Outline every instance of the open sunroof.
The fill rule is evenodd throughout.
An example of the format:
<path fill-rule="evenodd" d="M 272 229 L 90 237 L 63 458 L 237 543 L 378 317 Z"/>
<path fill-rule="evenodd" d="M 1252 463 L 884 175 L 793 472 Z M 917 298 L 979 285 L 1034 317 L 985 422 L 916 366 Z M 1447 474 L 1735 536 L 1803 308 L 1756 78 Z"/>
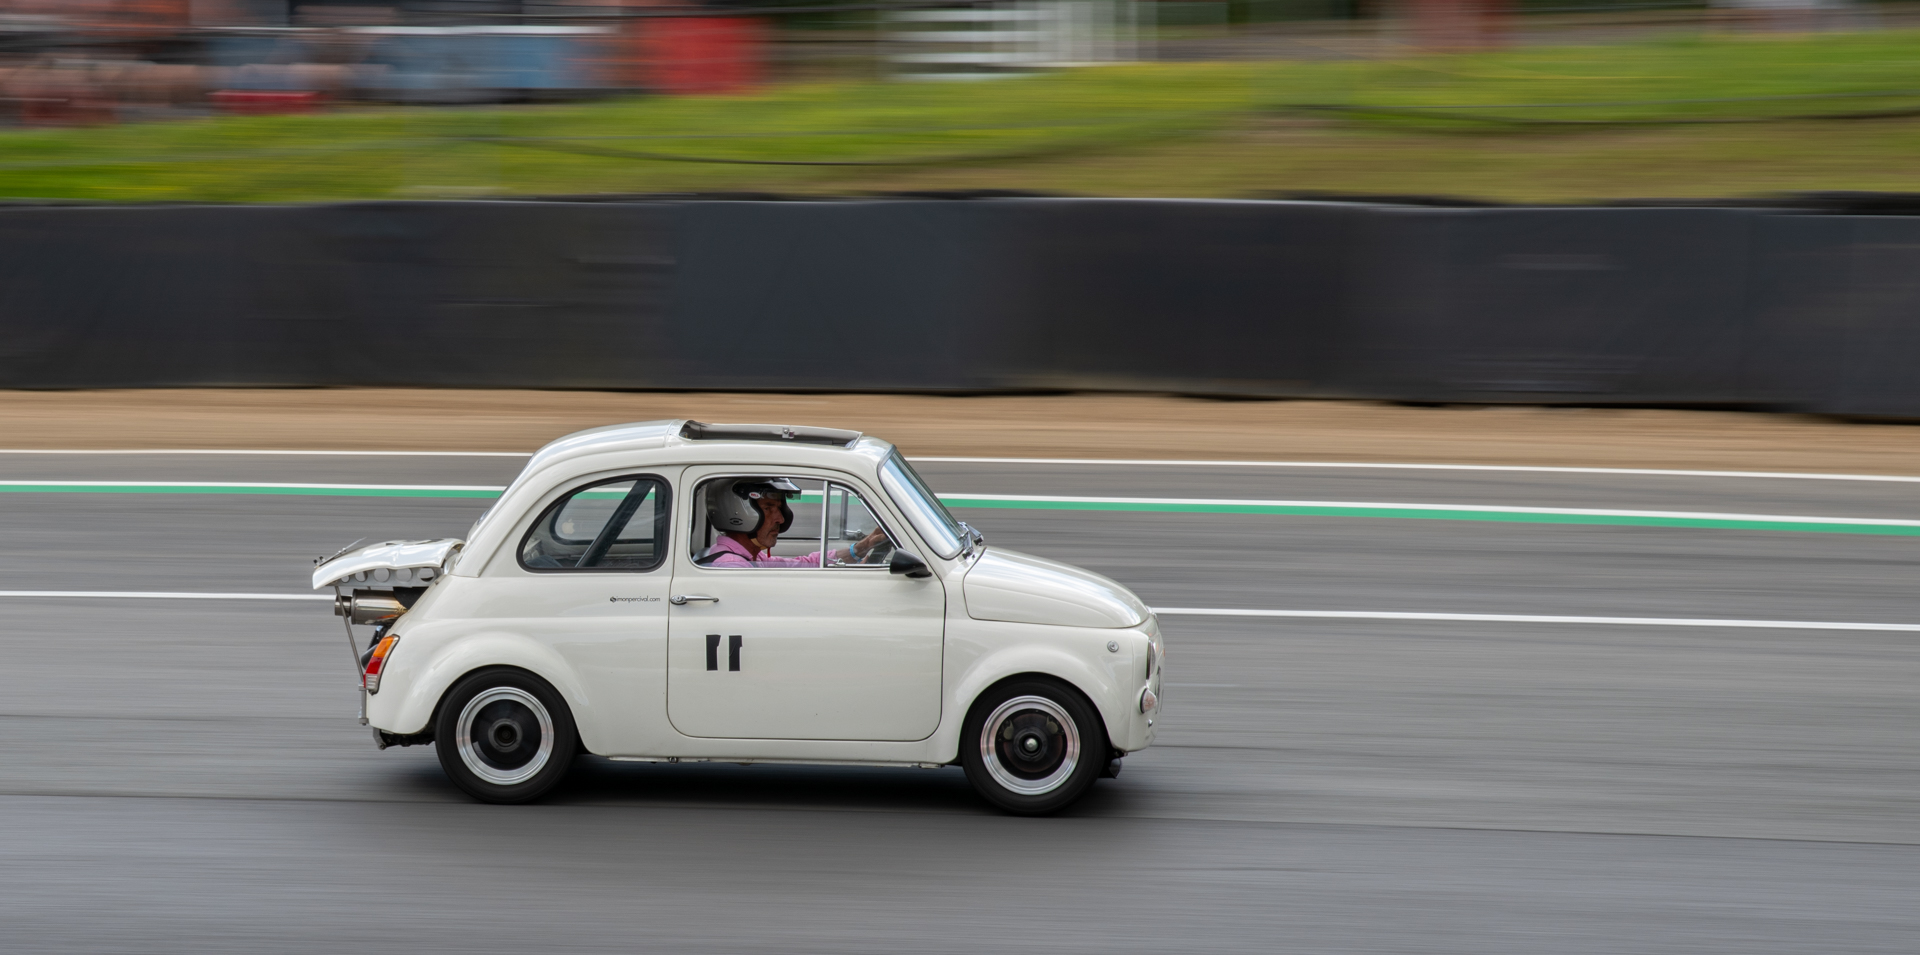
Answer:
<path fill-rule="evenodd" d="M 689 420 L 679 431 L 681 437 L 690 440 L 708 440 L 759 441 L 816 444 L 846 447 L 862 437 L 862 433 L 848 430 L 815 427 L 756 424 L 705 423 Z"/>

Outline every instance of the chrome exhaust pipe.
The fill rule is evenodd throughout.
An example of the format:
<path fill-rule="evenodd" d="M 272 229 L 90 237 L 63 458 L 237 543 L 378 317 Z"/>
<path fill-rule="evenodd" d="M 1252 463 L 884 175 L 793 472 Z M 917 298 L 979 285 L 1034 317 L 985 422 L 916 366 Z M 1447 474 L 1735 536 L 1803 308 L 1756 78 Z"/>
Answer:
<path fill-rule="evenodd" d="M 334 604 L 334 615 L 346 618 L 350 624 L 375 625 L 390 621 L 405 613 L 409 607 L 390 591 L 356 590 L 349 595 L 337 595 Z"/>

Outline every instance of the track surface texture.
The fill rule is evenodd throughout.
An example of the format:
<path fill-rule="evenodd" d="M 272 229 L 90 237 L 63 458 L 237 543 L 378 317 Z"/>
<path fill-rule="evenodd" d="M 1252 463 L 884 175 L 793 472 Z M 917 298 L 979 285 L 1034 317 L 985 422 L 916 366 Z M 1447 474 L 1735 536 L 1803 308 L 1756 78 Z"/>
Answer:
<path fill-rule="evenodd" d="M 555 798 L 524 808 L 473 805 L 444 780 L 429 748 L 376 750 L 356 722 L 342 634 L 323 603 L 0 598 L 10 695 L 0 721 L 0 951 L 33 952 L 704 952 L 1913 953 L 1920 930 L 1920 633 L 1168 616 L 1169 680 L 1161 740 L 1069 812 L 1047 820 L 1002 817 L 974 798 L 958 770 L 622 765 L 586 756 Z M 1914 537 L 1252 515 L 978 510 L 961 513 L 998 545 L 1063 559 L 1116 577 L 1156 606 L 1920 622 Z M 0 589 L 303 593 L 311 558 L 362 536 L 461 536 L 485 501 L 145 494 L 0 494 Z M 1387 501 L 1920 518 L 1920 485 L 1724 478 L 944 463 L 922 466 L 940 492 Z M 505 483 L 518 459 L 0 456 L 0 479 Z"/>

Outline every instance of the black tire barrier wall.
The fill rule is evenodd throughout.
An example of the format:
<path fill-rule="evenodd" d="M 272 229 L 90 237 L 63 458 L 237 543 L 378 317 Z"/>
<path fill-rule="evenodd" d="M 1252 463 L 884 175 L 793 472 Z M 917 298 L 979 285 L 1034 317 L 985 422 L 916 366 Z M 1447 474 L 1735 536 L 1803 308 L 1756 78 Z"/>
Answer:
<path fill-rule="evenodd" d="M 47 208 L 0 210 L 0 386 L 38 388 L 216 385 L 394 385 L 532 387 L 635 387 L 670 332 L 664 319 L 672 276 L 671 208 L 647 205 L 475 203 L 403 203 L 303 207 Z"/>
<path fill-rule="evenodd" d="M 1725 404 L 1746 400 L 1741 363 L 1748 339 L 1744 310 L 1754 213 L 1713 209 L 1595 209 L 1571 210 L 1501 209 L 1391 209 L 1368 216 L 1357 257 L 1371 281 L 1356 283 L 1343 382 L 1360 393 L 1429 401 L 1634 402 L 1665 404 Z"/>
<path fill-rule="evenodd" d="M 1727 208 L 1442 208 L 1309 202 L 1066 199 L 886 200 L 859 201 L 433 202 L 211 207 L 18 207 L 0 210 L 0 388 L 371 385 L 493 387 L 966 392 L 1079 389 L 1458 402 L 1746 406 L 1866 416 L 1920 416 L 1920 217 Z"/>

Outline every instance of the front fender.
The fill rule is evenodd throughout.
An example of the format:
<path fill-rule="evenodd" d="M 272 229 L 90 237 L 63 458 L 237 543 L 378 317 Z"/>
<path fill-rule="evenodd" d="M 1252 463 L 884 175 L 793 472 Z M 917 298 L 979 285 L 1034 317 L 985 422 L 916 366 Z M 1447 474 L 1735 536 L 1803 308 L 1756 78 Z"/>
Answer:
<path fill-rule="evenodd" d="M 955 717 L 939 742 L 942 761 L 951 761 L 958 757 L 962 725 L 975 700 L 990 687 L 1010 677 L 1031 674 L 1063 680 L 1085 695 L 1102 717 L 1108 744 L 1126 746 L 1130 737 L 1134 687 L 1127 680 L 1146 643 L 1146 636 L 1135 631 L 1000 624 L 990 630 L 1007 629 L 1000 639 L 955 641 L 958 651 L 972 657 L 949 688 L 948 706 Z M 1109 640 L 1122 643 L 1120 653 L 1106 650 Z"/>
<path fill-rule="evenodd" d="M 440 701 L 455 682 L 468 673 L 490 666 L 510 666 L 526 670 L 544 679 L 558 691 L 573 715 L 589 711 L 590 700 L 572 669 L 552 647 L 509 630 L 492 629 L 465 635 L 436 644 L 429 634 L 402 634 L 401 651 L 408 650 L 408 637 L 420 637 L 412 643 L 427 645 L 418 657 L 398 652 L 382 680 L 381 692 L 369 697 L 368 718 L 374 727 L 399 736 L 427 731 Z M 599 741 L 588 738 L 590 727 L 576 717 L 574 721 L 586 748 L 594 751 Z"/>

